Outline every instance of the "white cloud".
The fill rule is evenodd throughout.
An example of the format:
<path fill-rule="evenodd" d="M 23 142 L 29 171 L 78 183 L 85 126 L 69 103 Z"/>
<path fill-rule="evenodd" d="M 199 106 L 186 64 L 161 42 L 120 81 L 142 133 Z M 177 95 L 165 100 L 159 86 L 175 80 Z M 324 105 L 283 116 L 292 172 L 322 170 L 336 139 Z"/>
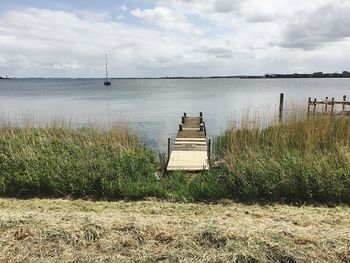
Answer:
<path fill-rule="evenodd" d="M 196 28 L 193 24 L 189 23 L 185 15 L 177 12 L 169 8 L 163 7 L 156 7 L 152 9 L 141 10 L 138 8 L 130 12 L 133 16 L 145 19 L 149 24 L 155 25 L 163 29 L 168 30 L 177 30 L 184 33 L 194 33 L 199 34 L 200 30 Z"/>

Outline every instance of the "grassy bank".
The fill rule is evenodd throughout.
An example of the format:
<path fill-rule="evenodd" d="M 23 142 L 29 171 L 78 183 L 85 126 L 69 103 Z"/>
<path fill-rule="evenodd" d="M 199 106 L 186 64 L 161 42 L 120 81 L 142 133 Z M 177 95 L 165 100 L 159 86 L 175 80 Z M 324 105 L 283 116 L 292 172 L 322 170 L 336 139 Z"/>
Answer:
<path fill-rule="evenodd" d="M 283 124 L 277 124 L 263 129 L 247 125 L 241 129 L 232 128 L 227 130 L 217 141 L 217 152 L 219 159 L 224 160 L 226 172 L 224 180 L 230 194 L 240 200 L 260 200 L 296 202 L 337 202 L 350 203 L 350 119 L 345 117 L 320 116 L 315 118 L 291 118 Z"/>
<path fill-rule="evenodd" d="M 0 195 L 21 197 L 30 196 L 65 196 L 69 195 L 75 197 L 89 196 L 93 197 L 120 198 L 128 197 L 140 198 L 148 195 L 159 196 L 153 184 L 157 181 L 156 173 L 158 166 L 155 153 L 143 146 L 137 136 L 131 135 L 126 127 L 120 127 L 105 131 L 101 131 L 91 128 L 78 129 L 64 128 L 24 128 L 2 127 L 0 131 Z"/>
<path fill-rule="evenodd" d="M 21 128 L 6 127 L 0 128 L 0 195 L 15 197 L 38 196 L 65 196 L 116 199 L 124 198 L 131 199 L 154 197 L 191 201 L 207 201 L 223 199 L 231 199 L 246 202 L 324 203 L 329 204 L 350 203 L 350 119 L 323 116 L 307 120 L 303 118 L 291 118 L 283 124 L 275 124 L 261 129 L 259 125 L 243 125 L 239 128 L 230 128 L 222 135 L 216 139 L 213 164 L 210 171 L 192 175 L 180 172 L 170 174 L 163 177 L 164 159 L 141 143 L 137 136 L 130 134 L 126 126 L 105 131 L 89 128 L 82 129 L 60 128 Z"/>
<path fill-rule="evenodd" d="M 333 208 L 313 207 L 297 207 L 280 205 L 264 206 L 255 205 L 249 206 L 228 202 L 214 205 L 202 204 L 186 204 L 166 202 L 158 200 L 134 202 L 95 202 L 76 200 L 56 200 L 34 199 L 29 200 L 7 199 L 0 199 L 0 262 L 176 262 L 350 262 L 350 208 L 341 206 Z"/>

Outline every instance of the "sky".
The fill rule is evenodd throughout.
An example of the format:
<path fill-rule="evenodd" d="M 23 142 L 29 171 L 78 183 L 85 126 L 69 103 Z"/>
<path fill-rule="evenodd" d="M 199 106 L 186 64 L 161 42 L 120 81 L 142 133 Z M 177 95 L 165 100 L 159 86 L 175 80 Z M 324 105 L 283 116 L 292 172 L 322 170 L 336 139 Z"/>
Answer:
<path fill-rule="evenodd" d="M 23 77 L 104 77 L 104 53 L 108 54 L 110 76 L 115 77 L 209 76 L 218 75 L 260 75 L 268 73 L 284 73 L 341 72 L 350 69 L 350 0 L 181 0 L 132 0 L 128 1 L 96 0 L 0 0 L 0 76 Z"/>

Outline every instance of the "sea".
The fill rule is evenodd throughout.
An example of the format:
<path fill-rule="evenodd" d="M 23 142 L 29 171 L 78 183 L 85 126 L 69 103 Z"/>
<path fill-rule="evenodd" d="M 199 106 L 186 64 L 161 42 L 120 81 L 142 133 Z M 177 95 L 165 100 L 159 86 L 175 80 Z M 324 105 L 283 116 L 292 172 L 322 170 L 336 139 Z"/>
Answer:
<path fill-rule="evenodd" d="M 307 106 L 308 97 L 320 99 L 335 97 L 338 101 L 345 95 L 350 96 L 350 79 L 237 79 L 233 78 L 201 79 L 111 79 L 112 86 L 103 86 L 104 79 L 0 79 L 0 121 L 10 122 L 14 125 L 21 125 L 28 122 L 38 126 L 45 126 L 62 121 L 73 127 L 83 127 L 92 126 L 107 129 L 121 123 L 127 123 L 131 130 L 140 135 L 145 144 L 161 151 L 165 150 L 167 146 L 167 138 L 175 138 L 183 112 L 190 116 L 198 116 L 202 111 L 209 137 L 221 134 L 228 126 L 239 125 L 240 121 L 248 116 L 257 116 L 261 118 L 274 119 L 278 113 L 280 93 L 284 93 L 285 106 L 287 110 L 294 105 Z"/>

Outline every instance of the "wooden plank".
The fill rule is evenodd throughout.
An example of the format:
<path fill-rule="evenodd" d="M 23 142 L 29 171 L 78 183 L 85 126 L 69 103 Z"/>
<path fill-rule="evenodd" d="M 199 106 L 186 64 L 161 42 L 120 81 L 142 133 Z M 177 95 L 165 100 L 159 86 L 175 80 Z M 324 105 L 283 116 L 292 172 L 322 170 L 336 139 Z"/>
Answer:
<path fill-rule="evenodd" d="M 208 149 L 204 124 L 202 114 L 198 117 L 188 117 L 185 113 L 181 119 L 181 123 L 179 126 L 179 130 L 175 142 L 171 151 L 167 168 L 167 171 L 183 170 L 186 171 L 196 171 L 205 170 L 209 169 L 208 154 L 207 149 Z"/>

